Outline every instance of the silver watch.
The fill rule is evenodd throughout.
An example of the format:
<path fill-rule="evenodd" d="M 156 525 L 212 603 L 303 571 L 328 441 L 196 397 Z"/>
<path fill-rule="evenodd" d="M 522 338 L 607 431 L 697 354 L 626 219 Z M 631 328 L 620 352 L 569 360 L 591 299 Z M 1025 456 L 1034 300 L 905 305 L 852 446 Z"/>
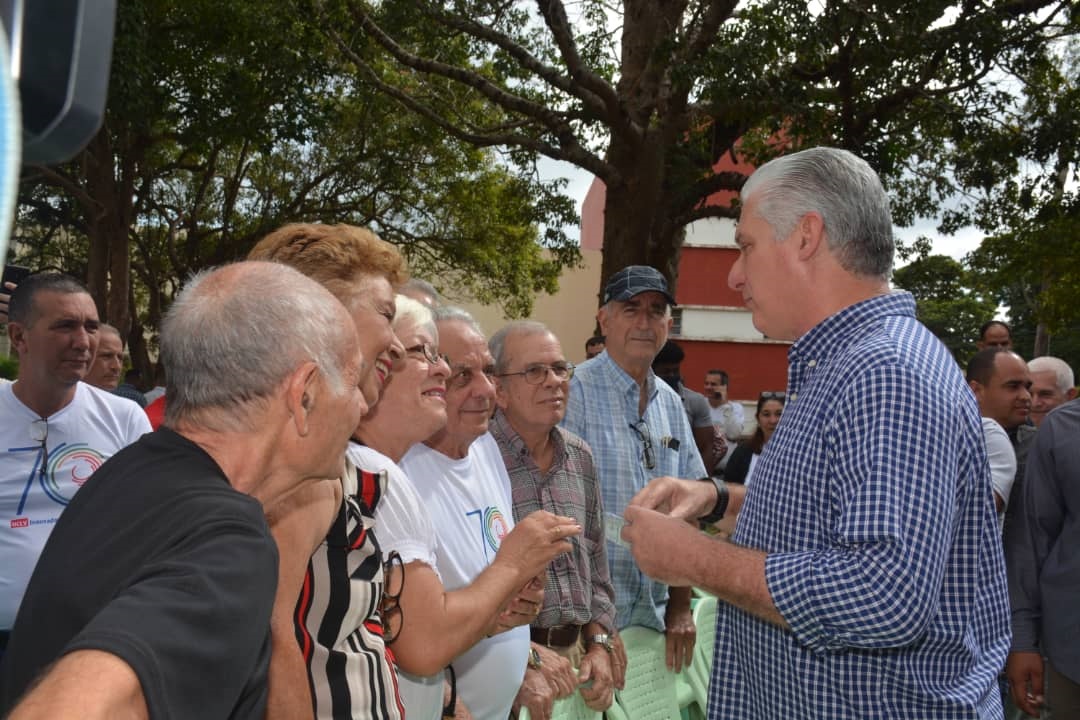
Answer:
<path fill-rule="evenodd" d="M 613 637 L 606 633 L 599 633 L 589 636 L 588 641 L 590 645 L 601 645 L 607 652 L 612 653 L 614 650 Z"/>

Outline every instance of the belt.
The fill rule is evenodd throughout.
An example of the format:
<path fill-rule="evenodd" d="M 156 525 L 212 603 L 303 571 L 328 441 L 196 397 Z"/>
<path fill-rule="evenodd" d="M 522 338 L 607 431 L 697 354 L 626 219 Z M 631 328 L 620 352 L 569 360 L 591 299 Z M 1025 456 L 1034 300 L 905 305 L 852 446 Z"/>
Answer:
<path fill-rule="evenodd" d="M 568 648 L 574 646 L 578 641 L 582 629 L 581 625 L 564 625 L 546 628 L 530 627 L 530 633 L 532 641 L 545 646 L 555 648 Z"/>

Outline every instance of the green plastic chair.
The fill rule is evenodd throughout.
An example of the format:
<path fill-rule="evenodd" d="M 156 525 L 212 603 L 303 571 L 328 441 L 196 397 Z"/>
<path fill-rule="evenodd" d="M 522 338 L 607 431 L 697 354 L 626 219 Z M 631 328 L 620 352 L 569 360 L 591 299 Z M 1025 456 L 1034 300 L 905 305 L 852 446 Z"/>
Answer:
<path fill-rule="evenodd" d="M 615 691 L 615 704 L 606 712 L 609 720 L 671 720 L 681 717 L 677 694 L 676 675 L 666 668 L 666 641 L 663 633 L 637 626 L 624 629 L 620 634 L 626 650 L 628 663 L 624 689 Z"/>
<path fill-rule="evenodd" d="M 716 632 L 717 598 L 713 596 L 702 597 L 695 605 L 693 614 L 697 635 L 692 661 L 680 675 L 679 690 L 680 707 L 691 707 L 690 717 L 705 717 L 708 701 L 708 691 Z"/>
<path fill-rule="evenodd" d="M 555 701 L 551 720 L 602 720 L 603 714 L 587 707 L 579 692 L 575 692 L 571 696 Z M 518 720 L 530 720 L 530 712 L 525 708 L 520 708 L 518 715 Z"/>

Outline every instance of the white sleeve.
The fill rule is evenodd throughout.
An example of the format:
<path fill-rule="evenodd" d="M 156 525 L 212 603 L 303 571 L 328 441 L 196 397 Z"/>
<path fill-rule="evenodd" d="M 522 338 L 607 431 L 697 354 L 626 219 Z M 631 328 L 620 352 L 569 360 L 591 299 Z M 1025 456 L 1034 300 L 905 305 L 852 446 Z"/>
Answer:
<path fill-rule="evenodd" d="M 399 467 L 388 468 L 388 487 L 375 512 L 375 532 L 384 556 L 391 550 L 397 551 L 405 564 L 416 561 L 428 564 L 442 581 L 436 563 L 436 541 L 433 523 L 427 508 L 423 505 L 410 480 Z"/>
<path fill-rule="evenodd" d="M 1003 511 L 1007 506 L 1010 492 L 1016 475 L 1017 463 L 1014 450 L 1005 431 L 1000 424 L 989 418 L 982 418 L 982 424 L 991 473 L 993 490 L 1003 503 Z"/>
<path fill-rule="evenodd" d="M 745 416 L 743 407 L 741 403 L 734 401 L 730 401 L 725 404 L 724 421 L 724 431 L 729 440 L 738 440 L 742 435 L 745 422 Z M 730 409 L 730 413 L 726 411 Z"/>
<path fill-rule="evenodd" d="M 149 419 L 144 409 L 139 407 L 137 403 L 131 403 L 135 406 L 134 411 L 130 412 L 125 423 L 126 444 L 131 444 L 138 440 L 144 434 L 153 432 Z"/>

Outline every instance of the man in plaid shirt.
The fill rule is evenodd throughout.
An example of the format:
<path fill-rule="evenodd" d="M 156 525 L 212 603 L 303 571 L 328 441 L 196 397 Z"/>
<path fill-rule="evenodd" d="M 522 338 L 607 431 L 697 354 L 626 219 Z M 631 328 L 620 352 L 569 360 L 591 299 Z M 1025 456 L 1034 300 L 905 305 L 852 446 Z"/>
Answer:
<path fill-rule="evenodd" d="M 548 698 L 563 697 L 577 690 L 578 682 L 585 703 L 599 712 L 610 707 L 614 684 L 621 686 L 626 657 L 614 647 L 615 612 L 605 544 L 603 509 L 592 453 L 584 440 L 557 425 L 565 415 L 568 385 L 575 368 L 566 359 L 558 339 L 542 323 L 519 320 L 503 328 L 488 341 L 495 362 L 497 411 L 490 425 L 510 477 L 515 522 L 539 509 L 576 519 L 584 532 L 571 540 L 573 551 L 555 558 L 547 567 L 543 605 L 531 628 L 534 656 L 524 684 L 549 685 Z M 570 665 L 580 669 L 576 678 Z"/>
<path fill-rule="evenodd" d="M 870 165 L 846 151 L 819 147 L 779 158 L 758 169 L 742 189 L 743 208 L 735 240 L 741 252 L 729 275 L 729 285 L 742 294 L 757 328 L 770 337 L 790 339 L 788 399 L 781 422 L 760 459 L 730 542 L 705 536 L 678 518 L 715 520 L 724 513 L 725 488 L 664 478 L 651 484 L 628 506 L 623 534 L 644 572 L 670 582 L 700 585 L 720 597 L 708 718 L 1001 718 L 1002 710 L 996 679 L 1009 645 L 1009 616 L 1002 554 L 978 407 L 949 351 L 916 319 L 913 298 L 889 288 L 893 251 L 892 229 L 886 194 Z"/>

